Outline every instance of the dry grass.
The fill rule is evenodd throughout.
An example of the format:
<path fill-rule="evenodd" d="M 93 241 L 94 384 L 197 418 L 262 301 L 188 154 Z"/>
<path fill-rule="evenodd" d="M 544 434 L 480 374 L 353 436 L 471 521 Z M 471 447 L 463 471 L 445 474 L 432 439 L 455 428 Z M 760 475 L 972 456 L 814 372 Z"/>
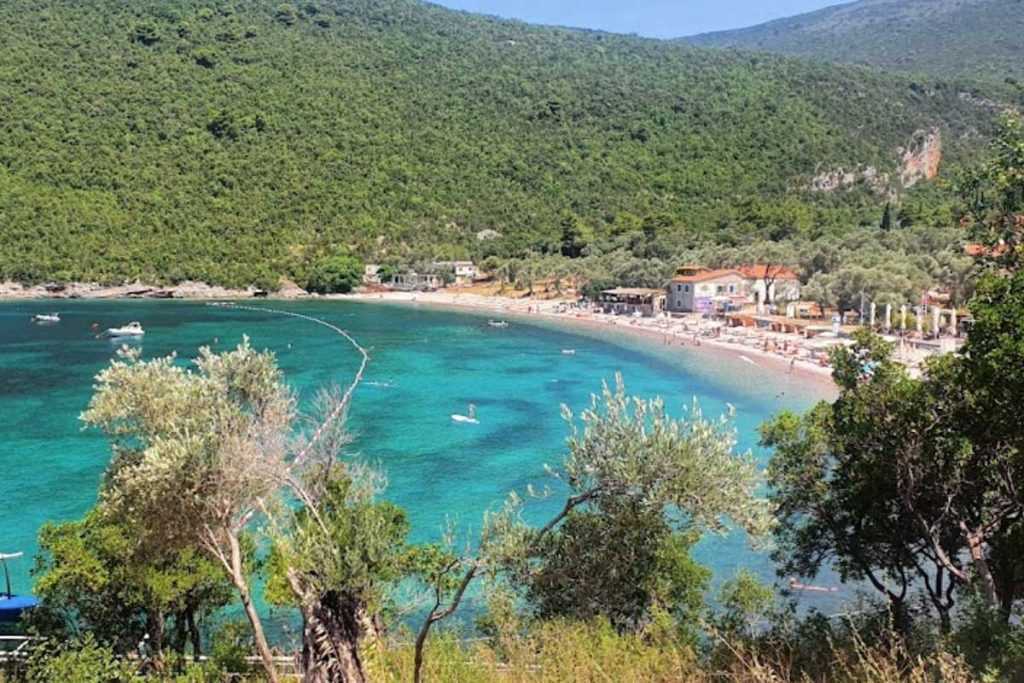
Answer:
<path fill-rule="evenodd" d="M 910 657 L 900 645 L 880 649 L 857 641 L 852 649 L 834 652 L 829 670 L 811 673 L 794 671 L 784 655 L 746 654 L 741 647 L 732 648 L 733 662 L 720 670 L 704 669 L 691 648 L 677 644 L 654 644 L 640 637 L 619 635 L 601 625 L 548 624 L 527 637 L 505 640 L 496 646 L 485 642 L 462 644 L 449 637 L 436 638 L 429 648 L 424 679 L 432 683 L 664 683 L 681 681 L 699 683 L 973 683 L 977 681 L 962 659 L 944 651 L 928 658 Z M 398 646 L 385 653 L 371 664 L 375 682 L 404 683 L 412 680 L 412 647 Z"/>

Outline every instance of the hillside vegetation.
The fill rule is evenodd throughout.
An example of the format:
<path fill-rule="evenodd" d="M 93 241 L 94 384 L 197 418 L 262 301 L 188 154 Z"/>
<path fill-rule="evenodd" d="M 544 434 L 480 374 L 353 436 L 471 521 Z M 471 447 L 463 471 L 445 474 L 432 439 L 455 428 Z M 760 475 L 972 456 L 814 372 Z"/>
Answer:
<path fill-rule="evenodd" d="M 565 225 L 592 241 L 637 234 L 677 250 L 710 241 L 741 242 L 779 228 L 811 236 L 877 222 L 890 193 L 858 184 L 841 192 L 812 194 L 805 189 L 821 170 L 872 165 L 898 179 L 899 151 L 919 129 L 944 130 L 944 169 L 952 168 L 989 130 L 993 114 L 987 107 L 961 97 L 961 88 L 940 84 L 924 87 L 899 77 L 770 57 L 741 56 L 628 37 L 530 26 L 450 11 L 411 0 L 312 0 L 291 6 L 265 0 L 9 1 L 0 4 L 0 280 L 201 281 L 275 286 L 281 274 L 301 279 L 317 258 L 345 249 L 367 258 L 411 259 L 426 256 L 513 256 L 556 251 Z M 481 231 L 499 232 L 500 238 L 480 241 Z"/>
<path fill-rule="evenodd" d="M 698 46 L 735 47 L 875 66 L 948 78 L 983 78 L 1003 82 L 1006 78 L 1024 80 L 1024 4 L 1019 0 L 860 0 L 744 29 L 704 34 L 686 40 Z"/>

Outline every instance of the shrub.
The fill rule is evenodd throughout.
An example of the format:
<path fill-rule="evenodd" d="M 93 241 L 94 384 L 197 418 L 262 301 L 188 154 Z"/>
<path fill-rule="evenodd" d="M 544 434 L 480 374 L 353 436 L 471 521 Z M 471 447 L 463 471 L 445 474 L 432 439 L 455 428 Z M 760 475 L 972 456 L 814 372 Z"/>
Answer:
<path fill-rule="evenodd" d="M 147 22 L 136 24 L 132 30 L 132 41 L 148 46 L 154 45 L 161 40 L 156 28 L 153 24 Z"/>
<path fill-rule="evenodd" d="M 294 6 L 289 4 L 282 4 L 277 7 L 275 11 L 275 19 L 279 22 L 287 26 L 294 25 L 298 19 L 298 12 Z"/>
<path fill-rule="evenodd" d="M 118 660 L 110 648 L 97 642 L 91 634 L 86 634 L 81 640 L 64 643 L 53 649 L 41 649 L 34 654 L 29 665 L 27 680 L 32 683 L 51 683 L 57 681 L 73 681 L 77 683 L 118 683 L 143 680 L 136 673 L 136 666 L 132 663 Z"/>
<path fill-rule="evenodd" d="M 227 622 L 217 630 L 212 639 L 210 654 L 210 659 L 216 669 L 226 674 L 235 674 L 246 675 L 251 672 L 251 667 L 246 658 L 254 651 L 254 647 L 251 629 L 247 623 L 241 622 Z"/>
<path fill-rule="evenodd" d="M 355 256 L 347 255 L 338 255 L 323 260 L 312 269 L 306 289 L 310 291 L 322 294 L 339 293 L 348 293 L 361 283 L 364 270 L 364 263 Z"/>

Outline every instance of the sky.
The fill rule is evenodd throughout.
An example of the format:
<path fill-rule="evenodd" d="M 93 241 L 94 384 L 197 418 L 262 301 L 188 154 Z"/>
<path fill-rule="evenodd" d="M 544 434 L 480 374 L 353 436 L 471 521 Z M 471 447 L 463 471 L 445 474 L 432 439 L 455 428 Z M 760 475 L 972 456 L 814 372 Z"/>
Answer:
<path fill-rule="evenodd" d="M 517 19 L 535 23 L 596 29 L 620 33 L 634 33 L 648 37 L 673 38 L 711 31 L 743 27 L 818 9 L 830 5 L 839 4 L 839 0 L 431 0 L 439 4 L 453 8 Z"/>

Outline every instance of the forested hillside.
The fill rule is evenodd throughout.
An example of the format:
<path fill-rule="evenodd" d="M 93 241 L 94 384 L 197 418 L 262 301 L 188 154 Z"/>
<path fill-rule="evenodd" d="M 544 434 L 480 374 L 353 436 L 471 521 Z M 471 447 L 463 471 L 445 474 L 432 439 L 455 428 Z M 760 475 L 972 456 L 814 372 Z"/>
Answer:
<path fill-rule="evenodd" d="M 734 47 L 871 65 L 946 78 L 981 78 L 1001 82 L 1008 78 L 1024 81 L 1024 3 L 1020 0 L 860 0 L 744 29 L 704 34 L 686 40 L 699 46 Z"/>
<path fill-rule="evenodd" d="M 988 134 L 995 113 L 958 87 L 774 57 L 738 55 L 628 37 L 530 26 L 454 12 L 411 0 L 311 0 L 293 6 L 265 0 L 91 0 L 7 0 L 0 4 L 0 280 L 204 280 L 215 283 L 275 285 L 280 275 L 301 273 L 314 257 L 346 247 L 369 259 L 556 252 L 565 230 L 594 242 L 637 235 L 676 250 L 715 240 L 736 244 L 755 236 L 838 234 L 860 223 L 876 225 L 886 203 L 898 192 L 901 151 L 918 131 L 939 128 L 943 134 L 943 169 L 951 169 Z M 895 180 L 811 193 L 811 178 L 830 169 L 868 166 Z M 484 230 L 501 234 L 497 239 L 477 239 Z"/>

